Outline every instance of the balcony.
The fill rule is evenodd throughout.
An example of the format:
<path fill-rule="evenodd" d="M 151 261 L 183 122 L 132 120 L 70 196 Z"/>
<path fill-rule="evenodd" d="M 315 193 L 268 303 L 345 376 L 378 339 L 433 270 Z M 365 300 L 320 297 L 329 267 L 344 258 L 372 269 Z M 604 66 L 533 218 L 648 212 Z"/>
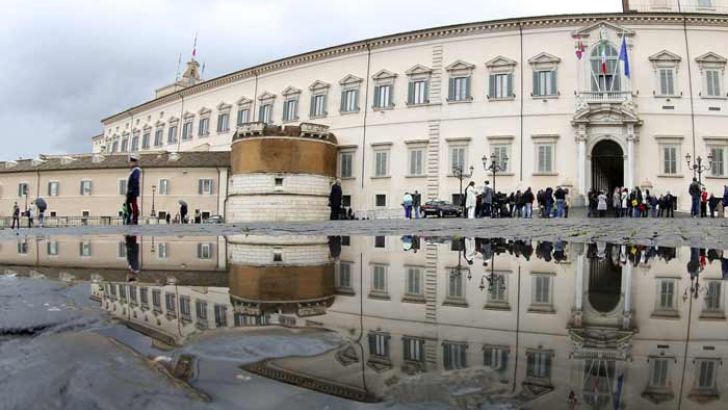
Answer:
<path fill-rule="evenodd" d="M 603 103 L 608 104 L 615 103 L 619 104 L 632 99 L 632 94 L 628 91 L 586 91 L 578 93 L 578 98 L 589 104 L 601 104 Z"/>

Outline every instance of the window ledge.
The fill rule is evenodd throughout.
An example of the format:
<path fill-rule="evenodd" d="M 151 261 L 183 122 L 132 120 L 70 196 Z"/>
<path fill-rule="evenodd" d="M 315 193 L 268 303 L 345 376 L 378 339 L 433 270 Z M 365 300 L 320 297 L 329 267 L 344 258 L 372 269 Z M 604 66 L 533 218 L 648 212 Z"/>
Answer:
<path fill-rule="evenodd" d="M 424 304 L 426 301 L 424 297 L 425 296 L 417 296 L 411 295 L 413 296 L 405 296 L 402 298 L 402 302 L 405 303 Z"/>
<path fill-rule="evenodd" d="M 537 95 L 532 95 L 532 99 L 535 100 L 544 100 L 559 99 L 560 97 L 561 96 L 557 94 L 555 95 L 545 95 L 541 96 Z"/>
<path fill-rule="evenodd" d="M 705 176 L 706 179 L 725 180 L 728 180 L 728 176 L 718 176 L 708 175 L 710 176 Z"/>
<path fill-rule="evenodd" d="M 506 311 L 510 311 L 511 309 L 510 305 L 507 303 L 497 303 L 493 302 L 495 303 L 489 303 L 484 306 L 483 309 L 488 310 Z"/>
<path fill-rule="evenodd" d="M 380 112 L 393 110 L 394 109 L 394 105 L 389 105 L 391 106 L 384 107 L 380 107 L 372 106 L 372 110 L 376 112 Z"/>
<path fill-rule="evenodd" d="M 353 177 L 339 177 L 337 178 L 343 181 L 346 180 L 355 180 L 356 178 L 352 176 Z"/>
<path fill-rule="evenodd" d="M 391 177 L 391 175 L 387 175 L 385 176 L 372 176 L 369 178 L 374 179 L 390 179 Z"/>
<path fill-rule="evenodd" d="M 528 308 L 528 312 L 530 313 L 549 314 L 555 314 L 555 309 L 551 306 L 532 306 Z"/>
<path fill-rule="evenodd" d="M 368 298 L 372 299 L 383 300 L 390 300 L 390 296 L 386 293 L 372 292 L 370 292 L 368 296 Z"/>
<path fill-rule="evenodd" d="M 728 98 L 721 96 L 701 96 L 702 99 L 709 100 L 725 100 Z"/>
<path fill-rule="evenodd" d="M 668 99 L 666 100 L 673 99 L 681 99 L 682 97 L 682 95 L 667 95 L 655 94 L 654 97 L 660 99 Z"/>
<path fill-rule="evenodd" d="M 340 288 L 335 291 L 337 295 L 352 296 L 356 295 L 355 294 L 354 290 L 350 288 Z"/>
<path fill-rule="evenodd" d="M 227 130 L 219 130 L 218 129 L 217 134 L 224 134 L 230 132 L 230 129 L 225 129 Z"/>
<path fill-rule="evenodd" d="M 658 310 L 660 311 L 655 311 L 651 314 L 651 318 L 664 319 L 677 319 L 681 318 L 677 310 Z"/>
<path fill-rule="evenodd" d="M 446 176 L 449 178 L 459 178 L 456 174 L 448 173 Z M 466 175 L 463 175 L 463 181 L 465 181 L 467 179 L 472 178 L 472 175 L 468 174 L 464 174 Z"/>
<path fill-rule="evenodd" d="M 447 99 L 445 100 L 449 103 L 447 104 L 465 104 L 474 102 L 472 97 L 469 97 L 463 100 L 455 100 Z"/>
<path fill-rule="evenodd" d="M 488 101 L 496 102 L 505 101 L 513 101 L 517 98 L 514 96 L 511 96 L 507 97 L 488 97 Z"/>
<path fill-rule="evenodd" d="M 669 178 L 680 179 L 684 178 L 684 175 L 680 174 L 658 174 L 657 177 L 660 178 Z"/>
<path fill-rule="evenodd" d="M 288 120 L 285 120 L 280 123 L 282 124 L 287 124 L 296 123 L 300 121 L 300 120 L 297 116 L 296 118 Z"/>
<path fill-rule="evenodd" d="M 536 172 L 532 173 L 532 176 L 559 176 L 559 173 L 557 172 Z"/>
<path fill-rule="evenodd" d="M 467 302 L 463 299 L 459 299 L 447 298 L 443 301 L 443 306 L 461 307 L 465 308 L 469 306 Z"/>
<path fill-rule="evenodd" d="M 324 113 L 326 114 L 315 116 L 310 116 L 309 119 L 313 120 L 318 119 L 322 119 L 327 118 L 328 114 L 329 113 Z"/>
<path fill-rule="evenodd" d="M 362 111 L 359 109 L 355 109 L 357 110 L 349 111 L 340 111 L 339 114 L 343 116 L 344 115 L 351 115 L 360 113 Z"/>
<path fill-rule="evenodd" d="M 431 101 L 428 101 L 424 103 L 414 103 L 406 102 L 405 105 L 409 108 L 423 107 L 439 105 L 440 104 L 436 104 L 429 102 Z"/>
<path fill-rule="evenodd" d="M 721 311 L 702 311 L 699 317 L 700 320 L 719 321 L 725 321 L 726 317 L 725 312 Z"/>
<path fill-rule="evenodd" d="M 413 179 L 420 178 L 427 178 L 427 176 L 426 174 L 423 174 L 419 175 L 405 175 L 405 178 Z"/>

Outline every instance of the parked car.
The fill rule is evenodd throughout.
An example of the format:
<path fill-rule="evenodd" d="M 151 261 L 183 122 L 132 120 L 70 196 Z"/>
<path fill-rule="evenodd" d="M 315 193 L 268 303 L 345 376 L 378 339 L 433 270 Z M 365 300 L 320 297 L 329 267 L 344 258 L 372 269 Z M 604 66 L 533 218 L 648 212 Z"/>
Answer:
<path fill-rule="evenodd" d="M 205 220 L 204 219 L 204 223 L 217 224 L 224 223 L 224 218 L 220 215 L 211 215 L 210 217 Z"/>
<path fill-rule="evenodd" d="M 453 216 L 460 217 L 463 211 L 461 207 L 455 205 L 450 202 L 442 200 L 430 200 L 425 203 L 421 208 L 421 210 L 423 217 L 432 216 L 437 216 L 441 218 L 448 216 Z"/>

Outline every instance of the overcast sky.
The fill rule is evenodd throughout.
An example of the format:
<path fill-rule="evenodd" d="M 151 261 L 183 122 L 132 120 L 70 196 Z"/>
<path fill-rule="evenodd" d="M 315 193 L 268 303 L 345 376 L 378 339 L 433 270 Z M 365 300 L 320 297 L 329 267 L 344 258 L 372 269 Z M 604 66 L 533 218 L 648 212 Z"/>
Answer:
<path fill-rule="evenodd" d="M 152 98 L 154 89 L 172 82 L 175 77 L 179 52 L 185 62 L 190 56 L 194 34 L 198 33 L 198 60 L 206 64 L 204 78 L 208 79 L 255 64 L 286 56 L 329 46 L 397 32 L 451 24 L 514 17 L 552 14 L 621 11 L 621 0 L 504 0 L 116 0 L 0 0 L 0 123 L 4 124 L 0 160 L 35 157 L 40 153 L 78 153 L 91 151 L 90 137 L 101 132 L 100 119 Z"/>

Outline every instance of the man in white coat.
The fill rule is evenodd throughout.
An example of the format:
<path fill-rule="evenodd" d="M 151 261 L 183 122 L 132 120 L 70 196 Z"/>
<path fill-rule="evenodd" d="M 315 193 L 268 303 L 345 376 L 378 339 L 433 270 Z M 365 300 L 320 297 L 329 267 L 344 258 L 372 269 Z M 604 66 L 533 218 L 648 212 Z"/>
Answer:
<path fill-rule="evenodd" d="M 475 182 L 471 181 L 465 191 L 466 200 L 465 207 L 466 205 L 467 217 L 469 219 L 475 219 L 475 211 L 477 203 L 477 192 L 475 188 Z"/>

